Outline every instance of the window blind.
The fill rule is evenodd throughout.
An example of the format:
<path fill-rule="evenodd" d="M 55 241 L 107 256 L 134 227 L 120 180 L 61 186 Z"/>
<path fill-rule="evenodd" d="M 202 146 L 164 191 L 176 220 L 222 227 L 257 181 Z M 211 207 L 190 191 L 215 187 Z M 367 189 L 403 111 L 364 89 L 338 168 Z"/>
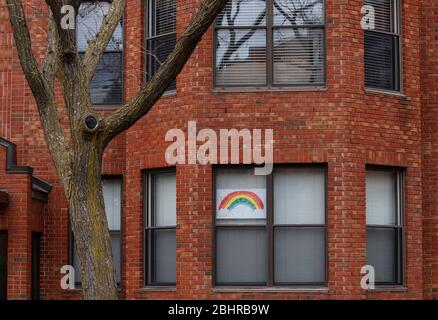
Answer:
<path fill-rule="evenodd" d="M 147 195 L 145 235 L 146 261 L 147 267 L 145 281 L 147 285 L 175 285 L 176 281 L 176 178 L 176 173 L 172 171 L 170 172 L 160 172 L 146 175 Z"/>
<path fill-rule="evenodd" d="M 146 72 L 146 78 L 149 79 L 153 76 L 165 61 L 176 45 L 176 0 L 147 0 L 148 16 L 148 22 L 146 36 L 146 63 L 147 67 Z M 176 90 L 176 81 L 174 81 L 167 90 Z"/>

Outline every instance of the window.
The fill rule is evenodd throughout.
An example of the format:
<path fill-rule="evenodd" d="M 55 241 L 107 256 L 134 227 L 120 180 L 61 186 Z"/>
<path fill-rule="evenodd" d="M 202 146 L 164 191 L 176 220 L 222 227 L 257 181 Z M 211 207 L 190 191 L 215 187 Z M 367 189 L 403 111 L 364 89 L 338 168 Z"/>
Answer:
<path fill-rule="evenodd" d="M 96 69 L 96 71 L 90 83 L 90 92 L 93 105 L 121 105 L 123 98 L 123 30 L 121 21 L 117 27 Z M 95 37 L 110 6 L 110 2 L 100 2 L 96 3 L 84 2 L 80 7 L 77 19 L 77 44 L 80 55 L 83 56 L 88 45 L 87 41 Z"/>
<path fill-rule="evenodd" d="M 176 181 L 176 176 L 175 171 L 164 170 L 148 173 L 145 177 L 145 207 L 146 211 L 145 216 L 145 267 L 146 271 L 145 282 L 146 285 L 176 286 Z"/>
<path fill-rule="evenodd" d="M 286 285 L 324 285 L 326 281 L 326 206 L 325 169 L 320 167 L 298 167 L 277 167 L 271 176 L 255 176 L 253 168 L 219 168 L 216 172 L 216 214 L 215 218 L 216 238 L 215 279 L 216 285 L 242 285 L 263 286 Z"/>
<path fill-rule="evenodd" d="M 121 282 L 121 223 L 122 201 L 122 178 L 114 177 L 106 176 L 108 177 L 102 177 L 103 192 L 104 198 L 105 210 L 108 223 L 111 240 L 112 250 L 114 260 L 116 268 L 116 276 L 119 286 Z M 75 269 L 75 280 L 77 284 L 80 284 L 80 269 L 78 259 L 76 253 L 73 234 L 72 235 L 72 244 L 71 246 L 72 252 L 71 256 L 73 265 Z"/>
<path fill-rule="evenodd" d="M 8 247 L 8 238 L 7 231 L 0 230 L 0 300 L 6 300 L 7 298 L 7 267 Z"/>
<path fill-rule="evenodd" d="M 149 79 L 156 73 L 159 68 L 165 61 L 176 45 L 176 0 L 147 0 L 146 3 L 147 14 L 146 33 L 146 78 Z M 167 90 L 176 90 L 176 81 L 174 81 Z"/>
<path fill-rule="evenodd" d="M 31 245 L 31 300 L 40 300 L 40 292 L 41 290 L 40 285 L 41 263 L 41 240 L 42 234 L 37 232 L 32 232 Z"/>
<path fill-rule="evenodd" d="M 366 212 L 367 234 L 367 264 L 372 265 L 375 270 L 376 284 L 385 285 L 398 285 L 402 284 L 402 248 L 403 226 L 403 176 L 401 170 L 393 169 L 371 168 L 366 171 Z"/>
<path fill-rule="evenodd" d="M 375 17 L 375 30 L 365 30 L 365 87 L 398 91 L 400 90 L 400 32 L 401 30 L 399 0 L 365 0 L 364 4 L 374 7 Z"/>
<path fill-rule="evenodd" d="M 215 85 L 220 87 L 235 86 L 265 86 L 310 85 L 323 85 L 325 81 L 325 61 L 324 0 L 230 0 L 221 14 L 217 18 L 215 26 Z"/>

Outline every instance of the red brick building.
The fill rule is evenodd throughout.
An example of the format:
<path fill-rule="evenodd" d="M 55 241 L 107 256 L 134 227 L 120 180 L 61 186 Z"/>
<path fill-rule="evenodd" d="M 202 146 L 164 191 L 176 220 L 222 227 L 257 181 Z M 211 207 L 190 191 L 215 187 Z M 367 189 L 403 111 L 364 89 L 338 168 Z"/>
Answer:
<path fill-rule="evenodd" d="M 238 11 L 238 0 L 230 1 L 230 6 L 206 34 L 176 82 L 144 118 L 112 142 L 104 157 L 104 193 L 120 284 L 120 297 L 130 299 L 254 299 L 438 299 L 438 1 L 408 0 L 243 1 Z M 11 299 L 78 299 L 80 290 L 62 290 L 60 267 L 75 263 L 66 201 L 46 147 L 33 98 L 24 78 L 14 45 L 5 2 L 0 5 L 0 264 L 1 297 Z M 108 112 L 133 96 L 171 48 L 202 0 L 127 0 L 126 13 L 93 83 L 92 90 L 97 112 Z M 230 165 L 179 164 L 171 167 L 165 160 L 165 151 L 171 142 L 165 140 L 166 131 L 176 128 L 187 132 L 188 121 L 196 121 L 197 129 L 272 129 L 274 137 L 274 172 L 267 176 L 253 176 L 249 167 Z M 248 219 L 240 205 L 233 219 L 222 219 L 219 207 L 223 194 L 232 191 L 251 190 L 261 198 L 263 209 L 256 218 Z M 41 59 L 45 51 L 45 9 L 43 1 L 25 1 L 35 54 Z M 376 268 L 376 286 L 374 290 L 361 289 L 361 268 L 368 263 Z M 375 11 L 375 25 L 372 31 L 361 27 L 362 5 L 372 5 Z M 81 51 L 87 35 L 78 23 L 78 46 Z"/>

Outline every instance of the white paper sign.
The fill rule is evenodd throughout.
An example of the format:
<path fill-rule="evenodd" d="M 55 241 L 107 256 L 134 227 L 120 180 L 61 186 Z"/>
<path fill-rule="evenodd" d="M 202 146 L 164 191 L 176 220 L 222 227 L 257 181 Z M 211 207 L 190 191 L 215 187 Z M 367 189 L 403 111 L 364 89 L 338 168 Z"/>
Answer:
<path fill-rule="evenodd" d="M 217 189 L 216 218 L 219 219 L 266 219 L 266 189 Z"/>

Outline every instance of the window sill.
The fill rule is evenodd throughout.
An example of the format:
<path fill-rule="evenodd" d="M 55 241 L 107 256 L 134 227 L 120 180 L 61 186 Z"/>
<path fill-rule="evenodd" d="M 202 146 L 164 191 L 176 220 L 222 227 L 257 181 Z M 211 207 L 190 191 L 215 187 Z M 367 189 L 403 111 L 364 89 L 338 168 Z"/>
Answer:
<path fill-rule="evenodd" d="M 319 86 L 306 86 L 284 87 L 215 87 L 211 90 L 216 93 L 241 93 L 262 92 L 299 92 L 322 91 L 327 91 L 327 87 L 323 85 Z"/>
<path fill-rule="evenodd" d="M 293 292 L 316 293 L 320 293 L 318 292 L 324 293 L 329 291 L 329 287 L 271 287 L 235 287 L 219 286 L 213 288 L 213 292 L 223 293 L 230 292 Z"/>
<path fill-rule="evenodd" d="M 371 293 L 388 292 L 404 292 L 408 291 L 408 288 L 404 286 L 399 285 L 395 285 L 379 286 L 376 285 L 374 289 L 370 289 L 367 291 Z"/>
<path fill-rule="evenodd" d="M 146 286 L 148 287 L 144 287 L 140 288 L 140 291 L 143 292 L 176 292 L 176 287 L 168 286 Z"/>
<path fill-rule="evenodd" d="M 401 92 L 399 91 L 388 90 L 371 88 L 365 88 L 365 92 L 371 94 L 382 95 L 398 97 L 402 98 L 406 98 L 407 96 Z"/>

